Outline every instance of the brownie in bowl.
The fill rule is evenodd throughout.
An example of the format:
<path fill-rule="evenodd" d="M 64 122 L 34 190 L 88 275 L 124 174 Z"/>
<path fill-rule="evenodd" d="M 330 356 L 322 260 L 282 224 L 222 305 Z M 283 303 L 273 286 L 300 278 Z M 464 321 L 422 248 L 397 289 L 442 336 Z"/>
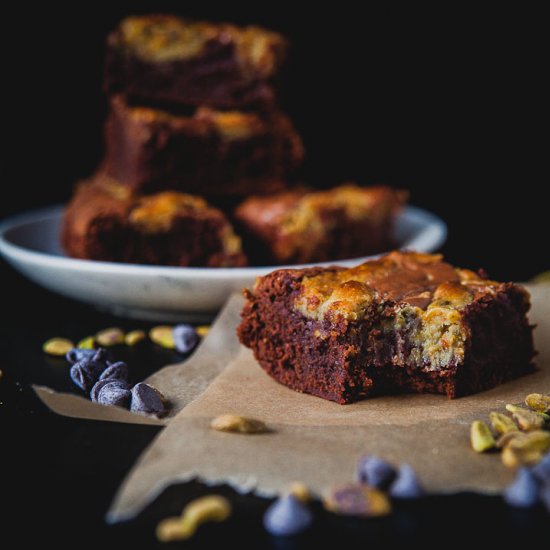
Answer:
<path fill-rule="evenodd" d="M 394 221 L 407 198 L 408 193 L 383 186 L 363 187 L 353 184 L 345 184 L 323 191 L 296 189 L 264 197 L 254 196 L 244 200 L 237 208 L 234 215 L 238 231 L 242 235 L 245 250 L 255 264 L 289 264 L 319 262 L 358 257 L 383 252 L 393 248 L 392 234 Z"/>
<path fill-rule="evenodd" d="M 261 367 L 275 379 L 295 390 L 310 393 L 342 404 L 379 394 L 399 392 L 442 393 L 452 398 L 481 391 L 533 371 L 534 350 L 531 326 L 526 317 L 530 304 L 528 292 L 517 284 L 492 281 L 475 272 L 457 268 L 443 261 L 441 256 L 397 251 L 350 269 L 338 268 L 281 269 L 259 278 L 253 289 L 245 292 L 246 300 L 238 333 L 241 342 L 252 350 Z"/>
<path fill-rule="evenodd" d="M 151 195 L 140 195 L 132 193 L 127 187 L 101 173 L 91 179 L 80 183 L 64 213 L 61 239 L 67 254 L 75 258 L 127 263 L 181 266 L 230 267 L 247 265 L 247 260 L 241 248 L 241 242 L 224 214 L 199 197 L 174 191 L 166 191 Z"/>

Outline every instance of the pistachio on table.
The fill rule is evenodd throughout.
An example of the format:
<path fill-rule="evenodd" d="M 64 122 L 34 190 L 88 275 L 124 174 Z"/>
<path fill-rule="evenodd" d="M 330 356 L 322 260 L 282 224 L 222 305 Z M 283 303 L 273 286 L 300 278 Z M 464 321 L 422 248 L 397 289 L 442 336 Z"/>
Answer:
<path fill-rule="evenodd" d="M 264 422 L 256 419 L 232 414 L 222 414 L 212 420 L 210 426 L 213 429 L 218 431 L 231 432 L 243 434 L 256 434 L 265 433 L 270 431 Z"/>
<path fill-rule="evenodd" d="M 93 350 L 95 347 L 95 340 L 94 336 L 87 336 L 78 342 L 76 347 L 80 349 L 86 349 Z"/>
<path fill-rule="evenodd" d="M 173 327 L 163 325 L 154 327 L 149 331 L 149 337 L 152 342 L 164 348 L 172 350 L 176 348 L 174 340 Z"/>
<path fill-rule="evenodd" d="M 208 334 L 210 330 L 210 325 L 201 325 L 196 327 L 196 333 L 202 338 L 206 337 Z"/>
<path fill-rule="evenodd" d="M 301 502 L 305 504 L 311 500 L 311 495 L 309 490 L 305 484 L 299 481 L 295 481 L 288 484 L 283 493 L 292 495 Z"/>
<path fill-rule="evenodd" d="M 184 530 L 181 517 L 179 516 L 174 516 L 165 518 L 159 522 L 156 528 L 156 537 L 161 542 L 172 542 L 180 540 L 185 540 L 191 536 L 188 532 Z"/>
<path fill-rule="evenodd" d="M 521 407 L 510 404 L 506 405 L 507 410 L 512 413 L 514 418 L 521 429 L 527 431 L 539 429 L 543 427 L 547 419 L 545 417 L 544 413 L 540 413 Z"/>
<path fill-rule="evenodd" d="M 550 413 L 550 395 L 545 395 L 536 393 L 532 393 L 527 396 L 525 400 L 526 405 L 535 411 L 543 413 Z"/>
<path fill-rule="evenodd" d="M 477 420 L 471 423 L 470 433 L 471 445 L 474 451 L 479 452 L 484 452 L 491 449 L 495 446 L 495 441 L 493 436 L 487 425 L 481 421 Z"/>
<path fill-rule="evenodd" d="M 338 514 L 367 517 L 374 517 L 388 515 L 391 511 L 391 504 L 385 493 L 378 489 L 360 484 L 349 484 L 332 488 L 322 501 L 327 510 Z"/>
<path fill-rule="evenodd" d="M 121 328 L 115 327 L 104 329 L 97 333 L 95 337 L 95 340 L 99 346 L 104 347 L 111 347 L 117 345 L 123 344 L 125 335 Z"/>
<path fill-rule="evenodd" d="M 48 340 L 43 344 L 42 348 L 45 353 L 49 355 L 58 356 L 65 356 L 69 351 L 75 347 L 73 342 L 65 338 L 55 337 Z"/>
<path fill-rule="evenodd" d="M 547 414 L 550 396 L 538 393 L 533 393 L 526 396 L 525 402 L 530 409 L 513 404 L 506 404 L 506 410 L 512 414 L 513 419 L 502 413 L 495 411 L 491 412 L 489 416 L 492 428 L 498 437 L 495 443 L 493 435 L 485 423 L 477 420 L 472 423 L 470 431 L 471 446 L 478 452 L 489 450 L 495 446 L 502 451 L 501 460 L 507 466 L 513 468 L 524 466 L 531 466 L 537 464 L 550 449 L 550 414 Z"/>
<path fill-rule="evenodd" d="M 502 461 L 507 466 L 513 468 L 525 465 L 533 465 L 540 461 L 544 455 L 550 448 L 550 432 L 542 430 L 536 430 L 524 433 L 516 437 L 512 438 L 504 448 L 502 454 Z"/>
<path fill-rule="evenodd" d="M 156 534 L 159 541 L 163 542 L 167 542 L 187 539 L 194 535 L 199 526 L 206 522 L 220 522 L 225 520 L 231 515 L 232 509 L 230 502 L 224 497 L 217 495 L 208 495 L 191 501 L 184 509 L 181 516 L 166 518 L 159 523 L 156 530 Z"/>
<path fill-rule="evenodd" d="M 142 330 L 133 330 L 125 335 L 124 342 L 127 346 L 132 347 L 137 345 L 141 342 L 146 338 L 146 333 Z"/>
<path fill-rule="evenodd" d="M 518 430 L 514 431 L 507 432 L 501 435 L 496 441 L 496 446 L 498 449 L 502 449 L 506 447 L 510 442 L 514 438 L 523 436 L 525 434 Z"/>
<path fill-rule="evenodd" d="M 518 431 L 519 429 L 513 419 L 505 415 L 505 414 L 494 411 L 489 414 L 490 421 L 493 428 L 498 434 L 504 434 L 509 432 Z"/>

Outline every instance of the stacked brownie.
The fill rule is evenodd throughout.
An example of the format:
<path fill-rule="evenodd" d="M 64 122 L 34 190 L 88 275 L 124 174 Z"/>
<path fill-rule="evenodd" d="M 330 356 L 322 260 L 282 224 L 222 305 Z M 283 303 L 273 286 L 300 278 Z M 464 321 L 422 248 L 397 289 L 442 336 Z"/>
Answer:
<path fill-rule="evenodd" d="M 313 262 L 363 255 L 382 251 L 391 247 L 391 225 L 405 199 L 405 194 L 386 188 L 363 188 L 347 184 L 323 193 L 294 185 L 296 173 L 304 158 L 303 144 L 289 117 L 280 109 L 276 85 L 287 50 L 287 41 L 279 34 L 255 26 L 241 27 L 224 23 L 197 22 L 170 15 L 129 16 L 108 36 L 104 83 L 110 109 L 105 126 L 105 155 L 95 175 L 78 185 L 66 212 L 61 240 L 70 256 L 98 260 L 186 266 L 239 266 L 249 264 Z M 146 209 L 147 223 L 138 222 Z M 233 222 L 241 236 L 234 232 Z"/>

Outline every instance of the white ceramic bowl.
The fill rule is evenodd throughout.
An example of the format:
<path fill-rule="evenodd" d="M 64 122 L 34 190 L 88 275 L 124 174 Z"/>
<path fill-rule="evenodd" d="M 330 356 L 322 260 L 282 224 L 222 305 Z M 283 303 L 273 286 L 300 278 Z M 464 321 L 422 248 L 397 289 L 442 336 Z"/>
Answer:
<path fill-rule="evenodd" d="M 256 278 L 282 266 L 234 268 L 194 268 L 136 265 L 73 259 L 65 255 L 60 246 L 59 235 L 62 207 L 56 206 L 11 217 L 0 224 L 0 252 L 12 266 L 34 282 L 52 291 L 119 315 L 144 319 L 173 321 L 187 319 L 210 319 L 223 304 L 230 294 L 252 284 Z M 445 240 L 447 232 L 445 223 L 435 215 L 419 208 L 407 206 L 397 220 L 395 237 L 399 248 L 427 252 L 435 251 Z M 366 257 L 312 265 L 327 265 L 334 264 L 352 266 L 365 261 Z"/>

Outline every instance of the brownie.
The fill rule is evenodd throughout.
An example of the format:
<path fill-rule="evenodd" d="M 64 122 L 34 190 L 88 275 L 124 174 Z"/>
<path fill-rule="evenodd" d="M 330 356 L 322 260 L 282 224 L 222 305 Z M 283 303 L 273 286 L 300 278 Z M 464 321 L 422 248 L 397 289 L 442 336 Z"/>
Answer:
<path fill-rule="evenodd" d="M 297 391 L 310 393 L 343 404 L 371 396 L 397 392 L 442 393 L 451 398 L 482 391 L 532 371 L 533 346 L 532 329 L 526 317 L 530 304 L 527 290 L 515 284 L 491 281 L 469 270 L 455 268 L 442 260 L 442 256 L 405 252 L 392 252 L 376 260 L 372 260 L 350 269 L 340 267 L 278 270 L 258 279 L 253 289 L 245 292 L 246 300 L 238 333 L 241 342 L 250 348 L 265 371 L 278 381 Z"/>
<path fill-rule="evenodd" d="M 100 173 L 93 178 L 79 184 L 72 199 L 65 210 L 62 231 L 62 244 L 69 255 L 76 258 L 142 264 L 221 267 L 246 265 L 246 258 L 241 249 L 241 243 L 224 214 L 211 206 L 202 198 L 178 192 L 168 191 L 146 196 L 132 193 L 124 186 Z"/>
<path fill-rule="evenodd" d="M 156 108 L 129 104 L 123 96 L 113 96 L 110 101 L 110 113 L 105 126 L 106 154 L 103 169 L 107 174 L 139 192 L 152 192 L 169 188 L 208 197 L 241 196 L 251 193 L 269 193 L 284 188 L 287 180 L 302 161 L 304 152 L 301 140 L 288 117 L 280 111 L 275 110 L 262 114 L 238 111 L 217 111 L 203 106 L 188 114 L 179 114 Z"/>
<path fill-rule="evenodd" d="M 139 100 L 148 100 L 195 105 L 207 105 L 227 108 L 260 107 L 273 104 L 275 99 L 274 82 L 280 70 L 287 48 L 287 42 L 280 34 L 254 26 L 239 27 L 226 23 L 197 22 L 172 15 L 156 14 L 126 17 L 108 37 L 104 83 L 104 90 L 109 94 L 122 92 Z"/>
<path fill-rule="evenodd" d="M 357 257 L 386 251 L 393 248 L 392 232 L 394 220 L 407 197 L 407 193 L 383 186 L 361 187 L 354 184 L 345 184 L 326 191 L 314 191 L 303 189 L 292 190 L 266 197 L 251 196 L 237 207 L 234 216 L 247 253 L 256 264 L 285 264 L 317 262 Z"/>

